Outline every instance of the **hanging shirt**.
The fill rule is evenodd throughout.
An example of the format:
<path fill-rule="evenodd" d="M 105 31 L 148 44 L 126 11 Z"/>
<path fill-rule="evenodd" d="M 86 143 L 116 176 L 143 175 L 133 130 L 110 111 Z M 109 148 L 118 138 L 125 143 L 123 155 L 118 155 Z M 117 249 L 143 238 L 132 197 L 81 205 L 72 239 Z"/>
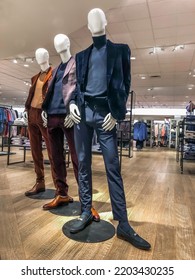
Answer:
<path fill-rule="evenodd" d="M 142 141 L 147 140 L 147 124 L 143 122 L 136 122 L 134 125 L 134 130 L 133 139 L 136 140 Z"/>

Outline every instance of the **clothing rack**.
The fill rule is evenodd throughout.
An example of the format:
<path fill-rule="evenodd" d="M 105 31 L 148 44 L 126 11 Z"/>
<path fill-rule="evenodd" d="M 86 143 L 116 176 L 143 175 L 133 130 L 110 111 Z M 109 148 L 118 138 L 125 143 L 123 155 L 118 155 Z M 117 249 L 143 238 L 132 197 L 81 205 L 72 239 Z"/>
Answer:
<path fill-rule="evenodd" d="M 11 109 L 12 109 L 12 105 L 10 105 L 0 104 L 0 108 Z"/>
<path fill-rule="evenodd" d="M 2 135 L 1 148 L 0 155 L 6 155 L 9 153 L 6 151 L 4 151 L 4 145 L 5 147 L 4 142 L 4 138 Z M 0 104 L 0 108 L 7 109 L 12 109 L 12 105 Z M 13 152 L 12 154 L 14 154 Z"/>

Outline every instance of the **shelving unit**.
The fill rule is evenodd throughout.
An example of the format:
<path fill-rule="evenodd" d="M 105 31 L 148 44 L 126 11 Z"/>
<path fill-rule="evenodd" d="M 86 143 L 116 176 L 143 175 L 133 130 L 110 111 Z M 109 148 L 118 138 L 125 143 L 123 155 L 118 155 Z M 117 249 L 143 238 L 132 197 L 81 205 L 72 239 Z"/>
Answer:
<path fill-rule="evenodd" d="M 177 124 L 177 126 L 176 131 L 177 131 L 176 135 L 177 139 L 176 144 L 176 161 L 179 162 L 180 158 L 181 148 L 182 136 L 183 138 L 182 129 L 182 120 L 180 120 Z"/>
<path fill-rule="evenodd" d="M 170 122 L 170 126 L 169 141 L 169 148 L 171 148 L 176 149 L 177 145 L 177 120 L 173 119 L 171 119 Z"/>
<path fill-rule="evenodd" d="M 180 143 L 180 160 L 179 158 L 180 163 L 181 173 L 183 174 L 184 165 L 184 161 L 195 161 L 195 116 L 194 116 L 191 115 L 184 118 L 181 124 L 181 128 Z"/>
<path fill-rule="evenodd" d="M 122 158 L 123 156 L 127 156 L 130 158 L 134 157 L 133 156 L 133 121 L 132 110 L 134 106 L 135 93 L 136 92 L 132 91 L 129 93 L 130 97 L 129 96 L 130 101 L 128 113 L 125 120 L 118 122 L 117 127 L 117 138 L 119 150 L 119 154 L 120 168 L 121 170 L 122 162 Z M 125 152 L 124 154 L 124 150 L 128 152 L 127 153 Z"/>
<path fill-rule="evenodd" d="M 145 120 L 147 127 L 147 131 L 148 137 L 146 141 L 146 147 L 152 147 L 152 141 L 153 143 L 152 138 L 153 138 L 152 127 L 152 120 Z"/>

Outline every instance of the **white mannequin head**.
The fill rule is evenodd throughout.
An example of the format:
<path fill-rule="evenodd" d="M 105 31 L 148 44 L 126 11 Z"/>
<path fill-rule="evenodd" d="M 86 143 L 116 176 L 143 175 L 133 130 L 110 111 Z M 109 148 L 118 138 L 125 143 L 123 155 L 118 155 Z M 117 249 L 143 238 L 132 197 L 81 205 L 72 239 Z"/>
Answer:
<path fill-rule="evenodd" d="M 38 48 L 35 52 L 35 57 L 37 62 L 40 66 L 41 70 L 43 71 L 47 70 L 50 66 L 49 65 L 49 54 L 47 50 L 43 48 Z"/>
<path fill-rule="evenodd" d="M 94 36 L 100 36 L 105 34 L 105 28 L 107 24 L 107 20 L 106 19 L 105 14 L 102 10 L 98 8 L 95 8 L 91 10 L 90 11 L 88 14 L 88 28 L 91 32 L 93 37 Z"/>
<path fill-rule="evenodd" d="M 68 61 L 71 56 L 70 51 L 70 41 L 68 37 L 66 35 L 62 34 L 59 34 L 54 37 L 54 46 L 56 50 L 57 53 L 61 55 L 60 56 L 62 60 L 64 63 Z"/>

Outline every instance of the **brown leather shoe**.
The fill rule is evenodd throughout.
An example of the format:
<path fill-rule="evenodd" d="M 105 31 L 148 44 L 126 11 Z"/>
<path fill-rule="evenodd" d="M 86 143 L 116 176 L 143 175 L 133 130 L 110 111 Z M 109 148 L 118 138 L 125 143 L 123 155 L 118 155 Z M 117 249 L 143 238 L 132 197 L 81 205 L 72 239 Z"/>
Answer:
<path fill-rule="evenodd" d="M 27 196 L 31 196 L 37 194 L 41 192 L 44 192 L 45 190 L 45 183 L 43 182 L 37 182 L 30 190 L 25 192 L 26 197 Z"/>
<path fill-rule="evenodd" d="M 63 196 L 57 195 L 52 201 L 44 205 L 43 206 L 43 210 L 48 210 L 56 208 L 59 206 L 64 204 L 71 203 L 73 202 L 73 198 L 67 195 L 68 196 Z"/>
<path fill-rule="evenodd" d="M 91 210 L 93 216 L 93 220 L 96 222 L 100 222 L 100 217 L 98 213 L 95 209 L 96 208 L 92 207 Z"/>

